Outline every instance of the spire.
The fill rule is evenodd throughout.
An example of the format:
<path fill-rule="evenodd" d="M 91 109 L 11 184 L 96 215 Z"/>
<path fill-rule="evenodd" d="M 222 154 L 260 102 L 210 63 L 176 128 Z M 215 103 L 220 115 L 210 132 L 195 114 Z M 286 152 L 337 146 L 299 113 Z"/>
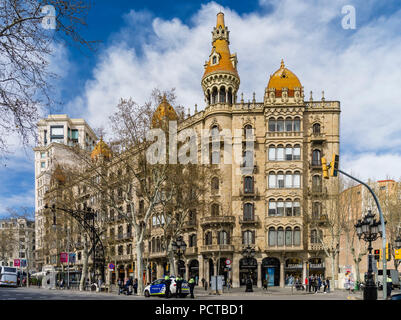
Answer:
<path fill-rule="evenodd" d="M 284 61 L 285 60 L 281 59 L 281 64 L 280 69 L 284 69 L 285 67 Z"/>
<path fill-rule="evenodd" d="M 219 28 L 221 26 L 223 30 L 225 28 L 224 17 L 224 13 L 220 11 L 217 15 L 217 21 L 216 28 Z"/>

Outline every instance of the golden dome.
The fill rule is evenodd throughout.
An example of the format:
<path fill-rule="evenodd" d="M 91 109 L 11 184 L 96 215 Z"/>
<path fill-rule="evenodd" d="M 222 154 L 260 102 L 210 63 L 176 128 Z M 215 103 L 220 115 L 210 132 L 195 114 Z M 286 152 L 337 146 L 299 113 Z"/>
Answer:
<path fill-rule="evenodd" d="M 302 88 L 301 83 L 296 75 L 291 71 L 285 67 L 283 59 L 281 61 L 281 66 L 274 74 L 270 76 L 269 82 L 267 88 L 276 88 L 276 97 L 281 97 L 282 89 L 284 88 L 288 88 L 288 97 L 294 96 L 294 88 Z"/>
<path fill-rule="evenodd" d="M 102 136 L 99 141 L 94 148 L 91 154 L 91 158 L 92 160 L 96 158 L 97 158 L 97 156 L 101 154 L 106 158 L 110 158 L 112 154 L 110 149 L 106 143 L 102 140 Z"/>
<path fill-rule="evenodd" d="M 217 22 L 215 30 L 213 32 L 214 36 L 212 51 L 210 57 L 205 66 L 205 70 L 203 78 L 207 75 L 213 72 L 218 71 L 224 71 L 232 73 L 238 76 L 236 68 L 233 64 L 233 60 L 235 60 L 236 56 L 230 54 L 228 36 L 228 31 L 224 23 L 224 15 L 221 11 L 217 15 Z M 218 56 L 217 63 L 213 63 L 213 57 L 216 53 Z M 226 33 L 224 36 L 224 32 Z M 220 32 L 220 34 L 217 33 Z"/>
<path fill-rule="evenodd" d="M 154 113 L 152 119 L 152 127 L 156 128 L 157 127 L 161 127 L 162 122 L 166 119 L 170 121 L 174 120 L 178 120 L 178 117 L 173 107 L 167 102 L 165 94 L 162 101 Z"/>

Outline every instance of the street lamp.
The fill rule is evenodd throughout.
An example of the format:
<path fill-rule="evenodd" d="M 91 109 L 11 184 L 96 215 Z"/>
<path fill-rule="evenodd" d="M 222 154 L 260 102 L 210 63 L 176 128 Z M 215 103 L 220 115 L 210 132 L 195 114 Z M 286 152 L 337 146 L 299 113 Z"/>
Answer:
<path fill-rule="evenodd" d="M 244 292 L 253 292 L 252 285 L 251 274 L 251 270 L 250 266 L 256 253 L 255 249 L 252 247 L 248 245 L 243 251 L 242 254 L 243 255 L 245 260 L 248 267 L 248 278 L 246 282 L 246 291 Z"/>
<path fill-rule="evenodd" d="M 180 261 L 182 255 L 184 255 L 186 250 L 187 245 L 183 239 L 183 237 L 179 235 L 175 241 L 173 240 L 171 244 L 174 255 L 175 253 L 178 257 L 178 261 Z M 179 266 L 179 263 L 177 263 L 177 270 Z M 177 271 L 179 271 L 178 269 Z"/>
<path fill-rule="evenodd" d="M 365 242 L 369 242 L 368 251 L 369 251 L 368 260 L 368 271 L 367 278 L 365 283 L 364 292 L 363 296 L 364 300 L 377 300 L 377 287 L 375 283 L 373 278 L 372 255 L 372 242 L 379 238 L 377 237 L 382 237 L 383 232 L 380 219 L 379 221 L 374 220 L 375 215 L 369 210 L 362 220 L 358 220 L 358 221 L 355 225 L 356 231 L 359 239 L 363 239 Z"/>
<path fill-rule="evenodd" d="M 401 249 L 401 237 L 399 234 L 398 236 L 395 240 L 395 248 L 397 249 Z"/>

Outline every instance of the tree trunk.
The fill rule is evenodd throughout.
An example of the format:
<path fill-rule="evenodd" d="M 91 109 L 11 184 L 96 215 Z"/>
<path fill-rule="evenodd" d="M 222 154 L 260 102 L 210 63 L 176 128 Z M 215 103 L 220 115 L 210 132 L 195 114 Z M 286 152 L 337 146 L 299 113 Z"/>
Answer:
<path fill-rule="evenodd" d="M 338 288 L 338 279 L 336 283 L 335 276 L 335 257 L 333 253 L 330 257 L 331 261 L 332 276 L 333 280 L 333 284 L 331 289 L 333 292 L 335 288 Z"/>
<path fill-rule="evenodd" d="M 137 242 L 136 249 L 137 256 L 136 267 L 137 267 L 136 270 L 138 282 L 138 295 L 142 295 L 143 291 L 143 268 L 142 249 L 142 244 Z"/>
<path fill-rule="evenodd" d="M 83 266 L 82 271 L 79 288 L 80 291 L 83 291 L 85 287 L 87 274 L 88 270 L 88 251 L 87 242 L 88 241 L 84 240 L 83 260 Z"/>
<path fill-rule="evenodd" d="M 359 284 L 361 282 L 360 279 L 360 272 L 359 265 L 359 261 L 354 261 L 355 265 L 356 280 Z"/>

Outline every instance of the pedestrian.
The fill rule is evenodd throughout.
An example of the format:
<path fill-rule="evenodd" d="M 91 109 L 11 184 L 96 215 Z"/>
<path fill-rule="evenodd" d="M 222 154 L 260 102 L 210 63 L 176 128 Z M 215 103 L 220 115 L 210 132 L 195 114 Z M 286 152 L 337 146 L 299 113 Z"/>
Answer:
<path fill-rule="evenodd" d="M 318 290 L 320 293 L 320 289 L 322 285 L 322 280 L 319 274 L 318 281 Z"/>
<path fill-rule="evenodd" d="M 314 278 L 314 286 L 315 294 L 317 294 L 318 288 L 318 278 L 316 275 Z"/>
<path fill-rule="evenodd" d="M 312 281 L 313 277 L 311 275 L 308 280 L 308 284 L 309 292 L 311 292 L 312 285 Z"/>
<path fill-rule="evenodd" d="M 133 284 L 134 294 L 135 295 L 137 295 L 138 284 L 138 280 L 136 279 L 135 279 Z"/>
<path fill-rule="evenodd" d="M 170 292 L 171 279 L 170 278 L 168 275 L 165 275 L 164 284 L 165 282 L 165 298 L 169 298 L 171 293 Z"/>
<path fill-rule="evenodd" d="M 202 285 L 202 287 L 205 287 L 205 279 L 203 278 L 201 279 Z"/>
<path fill-rule="evenodd" d="M 307 293 L 308 287 L 308 277 L 305 277 L 305 289 Z"/>
<path fill-rule="evenodd" d="M 326 279 L 327 293 L 331 292 L 330 291 L 330 282 L 329 278 Z"/>
<path fill-rule="evenodd" d="M 232 279 L 228 279 L 227 282 L 227 288 L 229 292 L 230 290 L 232 285 L 231 280 Z"/>
<path fill-rule="evenodd" d="M 176 298 L 180 296 L 181 296 L 182 290 L 182 286 L 183 278 L 179 275 L 176 279 Z"/>
<path fill-rule="evenodd" d="M 120 278 L 119 278 L 117 283 L 118 285 L 118 289 L 119 287 L 118 291 L 118 295 L 120 295 L 122 289 L 123 283 L 122 279 Z"/>
<path fill-rule="evenodd" d="M 387 299 L 391 299 L 392 283 L 392 279 L 390 275 L 388 276 L 387 277 Z"/>
<path fill-rule="evenodd" d="M 64 279 L 63 277 L 60 281 L 60 289 L 63 290 L 64 288 Z"/>
<path fill-rule="evenodd" d="M 209 282 L 205 281 L 205 291 L 207 291 L 208 287 L 208 283 Z"/>
<path fill-rule="evenodd" d="M 127 278 L 125 285 L 125 293 L 126 295 L 130 295 L 132 292 L 132 278 L 130 277 L 131 278 Z"/>
<path fill-rule="evenodd" d="M 195 281 L 193 277 L 192 276 L 188 283 L 189 284 L 190 292 L 190 296 L 193 300 L 194 296 L 194 293 Z"/>
<path fill-rule="evenodd" d="M 264 279 L 263 282 L 263 289 L 266 290 L 267 290 L 267 279 Z"/>
<path fill-rule="evenodd" d="M 322 280 L 324 288 L 324 293 L 328 293 L 326 292 L 327 286 L 327 284 L 326 279 L 323 278 Z"/>

